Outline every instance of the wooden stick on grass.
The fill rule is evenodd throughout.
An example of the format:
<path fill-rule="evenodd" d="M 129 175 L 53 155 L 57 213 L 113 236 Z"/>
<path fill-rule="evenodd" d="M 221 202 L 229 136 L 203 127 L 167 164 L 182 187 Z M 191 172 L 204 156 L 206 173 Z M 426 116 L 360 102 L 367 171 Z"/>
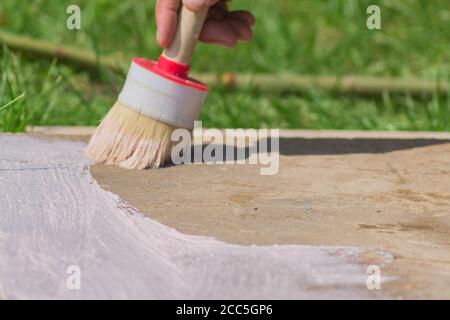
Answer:
<path fill-rule="evenodd" d="M 195 78 L 210 85 L 219 85 L 227 87 L 252 87 L 262 91 L 289 92 L 301 92 L 313 88 L 344 94 L 379 95 L 388 92 L 394 94 L 399 94 L 408 93 L 414 96 L 428 96 L 436 93 L 442 95 L 450 95 L 450 85 L 448 81 L 435 81 L 412 78 L 396 78 L 378 77 L 358 75 L 347 75 L 339 77 L 330 75 L 326 76 L 303 75 L 289 74 L 234 74 L 230 73 L 221 75 L 205 74 L 193 74 Z"/>
<path fill-rule="evenodd" d="M 238 74 L 228 73 L 222 74 L 205 73 L 201 74 L 193 74 L 193 77 L 211 86 L 221 86 L 233 88 L 251 87 L 261 91 L 280 92 L 301 92 L 312 88 L 316 88 L 327 91 L 331 91 L 342 94 L 379 95 L 385 92 L 396 94 L 408 93 L 414 96 L 429 96 L 434 94 L 449 95 L 450 91 L 450 85 L 448 81 L 437 81 L 409 78 L 384 78 L 358 75 L 336 76 L 320 76 L 289 74 Z M 66 47 L 49 42 L 7 32 L 0 30 L 0 43 L 5 45 L 11 49 L 51 59 L 58 59 L 91 70 L 97 71 L 99 67 L 122 73 L 126 70 L 127 62 L 122 61 L 106 56 L 100 58 L 90 51 Z"/>
<path fill-rule="evenodd" d="M 123 66 L 122 62 L 110 57 L 99 57 L 90 51 L 58 45 L 51 42 L 20 35 L 0 30 L 0 43 L 7 46 L 10 49 L 14 51 L 18 51 L 37 56 L 50 59 L 56 59 L 73 64 L 91 70 L 98 70 L 99 68 L 103 68 L 118 72 L 124 72 Z"/>

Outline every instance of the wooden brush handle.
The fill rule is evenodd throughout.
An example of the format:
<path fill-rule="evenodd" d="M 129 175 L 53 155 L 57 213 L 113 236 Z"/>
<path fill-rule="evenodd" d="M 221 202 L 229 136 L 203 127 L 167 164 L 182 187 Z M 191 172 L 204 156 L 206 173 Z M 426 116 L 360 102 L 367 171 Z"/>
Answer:
<path fill-rule="evenodd" d="M 170 47 L 166 48 L 163 53 L 166 58 L 179 63 L 189 65 L 195 47 L 199 37 L 208 12 L 208 8 L 198 12 L 194 12 L 182 5 L 180 10 L 177 29 L 175 37 Z"/>

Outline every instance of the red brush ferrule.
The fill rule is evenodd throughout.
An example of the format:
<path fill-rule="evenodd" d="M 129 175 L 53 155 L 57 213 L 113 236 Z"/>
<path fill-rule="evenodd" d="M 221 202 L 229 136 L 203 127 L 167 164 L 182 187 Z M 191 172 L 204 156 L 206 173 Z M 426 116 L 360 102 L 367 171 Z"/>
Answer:
<path fill-rule="evenodd" d="M 190 68 L 189 65 L 182 64 L 171 60 L 167 58 L 163 55 L 161 55 L 158 60 L 156 65 L 156 69 L 158 69 L 167 73 L 171 75 L 185 79 L 188 77 L 188 73 Z"/>
<path fill-rule="evenodd" d="M 174 62 L 170 60 L 165 57 L 161 56 L 157 62 L 143 58 L 134 58 L 132 65 L 136 65 L 152 74 L 159 76 L 177 84 L 187 87 L 202 91 L 207 91 L 209 87 L 199 82 L 189 78 L 187 76 L 189 70 L 189 66 Z"/>

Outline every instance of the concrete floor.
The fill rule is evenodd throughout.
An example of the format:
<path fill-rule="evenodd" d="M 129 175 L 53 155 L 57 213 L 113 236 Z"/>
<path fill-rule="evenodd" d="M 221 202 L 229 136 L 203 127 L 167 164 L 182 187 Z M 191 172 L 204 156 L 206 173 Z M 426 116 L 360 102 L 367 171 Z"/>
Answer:
<path fill-rule="evenodd" d="M 359 257 L 359 263 L 364 266 L 383 263 L 383 275 L 397 280 L 382 284 L 383 296 L 397 298 L 450 298 L 450 133 L 409 133 L 306 131 L 285 131 L 280 136 L 280 172 L 273 176 L 260 176 L 258 165 L 209 165 L 201 164 L 165 167 L 158 170 L 130 171 L 99 165 L 91 166 L 91 173 L 102 187 L 114 193 L 146 215 L 185 234 L 208 236 L 234 244 L 249 245 L 296 244 L 368 247 L 367 253 Z M 64 135 L 66 139 L 87 139 L 90 129 L 72 131 L 40 128 L 38 134 Z"/>

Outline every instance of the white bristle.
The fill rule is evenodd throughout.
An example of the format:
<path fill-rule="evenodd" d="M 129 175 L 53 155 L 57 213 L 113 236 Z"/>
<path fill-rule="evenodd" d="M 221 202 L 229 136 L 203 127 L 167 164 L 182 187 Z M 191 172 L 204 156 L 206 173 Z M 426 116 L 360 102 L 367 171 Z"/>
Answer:
<path fill-rule="evenodd" d="M 135 169 L 158 168 L 169 160 L 172 146 L 171 137 L 174 128 L 168 125 L 141 114 L 128 108 L 119 102 L 116 102 L 94 133 L 87 147 L 86 153 L 89 157 L 97 162 L 112 165 L 116 165 L 128 169 Z"/>

